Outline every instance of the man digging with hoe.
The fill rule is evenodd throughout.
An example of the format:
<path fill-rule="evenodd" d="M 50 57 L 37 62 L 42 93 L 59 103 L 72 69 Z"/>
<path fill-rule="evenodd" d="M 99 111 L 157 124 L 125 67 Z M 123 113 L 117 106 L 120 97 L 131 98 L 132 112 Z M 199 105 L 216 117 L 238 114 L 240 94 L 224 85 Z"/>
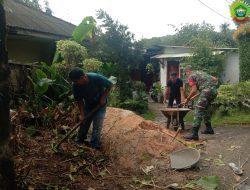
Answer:
<path fill-rule="evenodd" d="M 77 101 L 80 113 L 80 119 L 81 125 L 76 139 L 76 143 L 80 144 L 84 143 L 89 146 L 95 149 L 100 149 L 101 146 L 100 137 L 104 119 L 105 117 L 107 101 L 107 97 L 112 87 L 113 83 L 105 77 L 99 74 L 93 73 L 84 73 L 81 68 L 73 68 L 69 74 L 69 78 L 73 81 L 73 94 L 76 101 Z M 86 140 L 88 131 L 92 122 L 93 122 L 92 136 L 91 138 L 90 145 Z M 89 117 L 85 120 L 85 116 L 92 112 L 92 110 L 96 109 L 98 107 L 97 111 L 96 111 Z"/>
<path fill-rule="evenodd" d="M 183 137 L 187 140 L 199 140 L 199 137 L 198 132 L 202 121 L 203 119 L 206 127 L 206 129 L 200 133 L 205 134 L 214 134 L 214 131 L 211 125 L 211 117 L 209 112 L 208 109 L 212 101 L 216 98 L 217 94 L 217 88 L 216 88 L 218 80 L 214 77 L 204 72 L 200 71 L 193 71 L 191 66 L 187 66 L 185 69 L 185 73 L 188 79 L 189 87 L 190 85 L 191 89 L 190 93 L 183 103 L 185 106 L 189 101 L 190 99 L 196 95 L 197 91 L 201 92 L 200 93 L 198 100 L 195 106 L 195 111 L 194 116 L 192 133 Z"/>

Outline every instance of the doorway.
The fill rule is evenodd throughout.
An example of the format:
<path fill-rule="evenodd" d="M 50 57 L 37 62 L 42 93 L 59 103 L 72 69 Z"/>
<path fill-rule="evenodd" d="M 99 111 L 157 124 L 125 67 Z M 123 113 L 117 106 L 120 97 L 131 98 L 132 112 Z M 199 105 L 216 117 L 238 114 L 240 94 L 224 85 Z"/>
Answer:
<path fill-rule="evenodd" d="M 171 73 L 175 72 L 177 75 L 177 77 L 180 77 L 180 71 L 179 67 L 180 65 L 179 61 L 167 61 L 167 80 L 169 80 L 170 76 Z"/>

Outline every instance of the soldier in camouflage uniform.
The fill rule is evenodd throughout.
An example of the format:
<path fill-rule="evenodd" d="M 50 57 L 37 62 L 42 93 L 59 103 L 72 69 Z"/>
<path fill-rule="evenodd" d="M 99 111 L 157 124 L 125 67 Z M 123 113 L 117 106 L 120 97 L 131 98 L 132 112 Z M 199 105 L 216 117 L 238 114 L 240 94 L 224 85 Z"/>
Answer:
<path fill-rule="evenodd" d="M 192 133 L 183 137 L 187 140 L 199 140 L 198 132 L 202 121 L 203 119 L 206 126 L 206 129 L 201 133 L 206 134 L 214 134 L 214 131 L 211 125 L 211 117 L 208 108 L 212 101 L 216 98 L 217 94 L 217 78 L 214 77 L 204 72 L 200 71 L 193 71 L 191 66 L 187 66 L 185 69 L 186 76 L 188 77 L 188 82 L 191 88 L 191 91 L 187 98 L 184 100 L 184 104 L 187 104 L 192 97 L 199 91 L 200 93 L 198 100 L 195 106 L 195 112 L 193 124 L 193 128 Z"/>

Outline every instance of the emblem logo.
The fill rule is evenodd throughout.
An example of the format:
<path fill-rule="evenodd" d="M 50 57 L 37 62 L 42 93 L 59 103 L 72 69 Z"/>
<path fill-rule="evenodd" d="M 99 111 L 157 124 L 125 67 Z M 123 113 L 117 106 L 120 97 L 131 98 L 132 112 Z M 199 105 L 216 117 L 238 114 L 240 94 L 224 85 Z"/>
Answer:
<path fill-rule="evenodd" d="M 241 23 L 239 24 L 244 23 L 250 20 L 250 7 L 247 2 L 241 1 L 235 1 L 235 3 L 234 1 L 230 7 L 230 10 L 231 16 L 235 22 L 239 23 Z"/>

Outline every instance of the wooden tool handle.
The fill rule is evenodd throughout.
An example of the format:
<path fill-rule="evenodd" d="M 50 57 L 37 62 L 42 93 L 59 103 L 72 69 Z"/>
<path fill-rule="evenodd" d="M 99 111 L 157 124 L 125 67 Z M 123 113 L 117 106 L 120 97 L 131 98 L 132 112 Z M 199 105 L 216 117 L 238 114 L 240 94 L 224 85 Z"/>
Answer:
<path fill-rule="evenodd" d="M 87 114 L 82 123 L 80 123 L 80 122 L 75 125 L 60 141 L 55 145 L 55 149 L 58 149 L 61 144 L 77 129 L 81 124 L 86 122 L 86 120 L 90 118 L 98 109 L 99 111 L 100 105 L 99 105 L 97 106 Z"/>
<path fill-rule="evenodd" d="M 189 101 L 192 101 L 193 100 L 201 94 L 197 94 L 195 95 L 192 97 L 191 97 Z"/>

